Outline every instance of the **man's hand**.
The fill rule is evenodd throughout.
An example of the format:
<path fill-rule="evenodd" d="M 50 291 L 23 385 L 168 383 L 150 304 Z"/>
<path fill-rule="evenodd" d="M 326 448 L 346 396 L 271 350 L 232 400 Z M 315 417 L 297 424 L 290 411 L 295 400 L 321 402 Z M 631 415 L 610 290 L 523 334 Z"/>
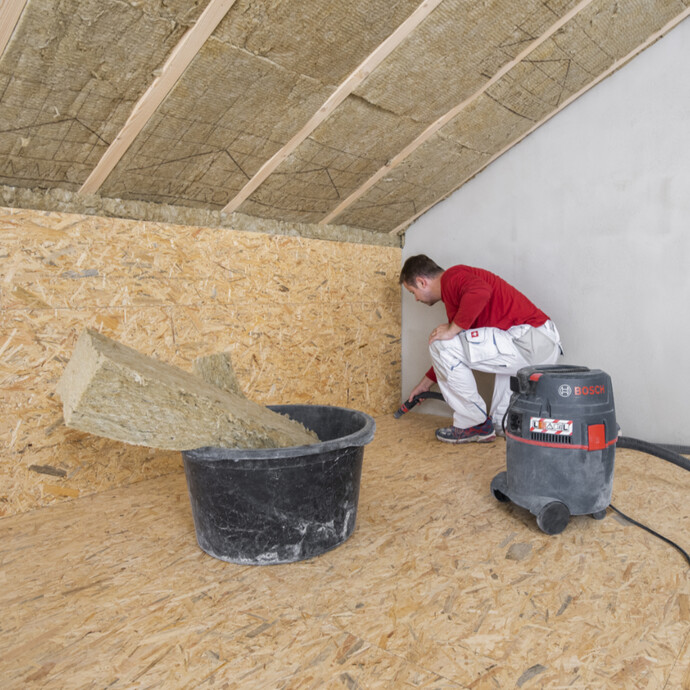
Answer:
<path fill-rule="evenodd" d="M 430 390 L 434 382 L 429 378 L 425 375 L 418 385 L 412 390 L 408 398 L 408 402 L 411 402 L 415 395 L 418 395 L 419 393 L 426 392 Z"/>
<path fill-rule="evenodd" d="M 462 328 L 453 322 L 450 323 L 442 324 L 436 327 L 431 333 L 429 339 L 429 344 L 430 344 L 437 340 L 450 340 L 463 330 Z"/>

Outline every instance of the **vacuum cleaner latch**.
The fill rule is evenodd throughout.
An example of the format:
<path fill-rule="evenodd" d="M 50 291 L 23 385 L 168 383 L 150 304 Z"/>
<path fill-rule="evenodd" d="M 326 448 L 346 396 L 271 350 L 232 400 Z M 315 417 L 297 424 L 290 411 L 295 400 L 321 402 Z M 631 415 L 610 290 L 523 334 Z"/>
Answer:
<path fill-rule="evenodd" d="M 588 451 L 603 450 L 606 446 L 606 430 L 604 424 L 594 424 L 588 426 Z"/>

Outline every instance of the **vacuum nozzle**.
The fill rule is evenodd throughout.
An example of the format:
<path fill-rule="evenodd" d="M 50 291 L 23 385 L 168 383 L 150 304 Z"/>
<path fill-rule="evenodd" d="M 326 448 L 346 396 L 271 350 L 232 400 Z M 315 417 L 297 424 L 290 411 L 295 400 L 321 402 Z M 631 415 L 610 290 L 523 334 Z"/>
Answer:
<path fill-rule="evenodd" d="M 443 400 L 442 393 L 428 391 L 427 392 L 423 392 L 416 395 L 410 400 L 405 401 L 393 416 L 397 419 L 407 412 L 419 403 L 427 399 L 436 399 Z"/>

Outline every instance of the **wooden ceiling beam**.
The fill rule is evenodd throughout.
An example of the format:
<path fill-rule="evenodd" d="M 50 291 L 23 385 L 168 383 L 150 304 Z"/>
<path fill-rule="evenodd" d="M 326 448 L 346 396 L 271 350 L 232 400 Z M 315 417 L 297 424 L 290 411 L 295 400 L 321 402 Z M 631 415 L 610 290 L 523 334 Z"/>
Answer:
<path fill-rule="evenodd" d="M 424 130 L 421 134 L 390 160 L 362 185 L 345 199 L 320 221 L 320 225 L 328 224 L 407 158 L 411 154 L 467 107 L 474 102 L 493 85 L 532 52 L 552 36 L 578 13 L 595 0 L 582 0 L 577 5 L 564 15 L 543 34 L 533 41 L 520 53 L 513 59 L 507 63 L 477 91 L 439 118 Z"/>
<path fill-rule="evenodd" d="M 476 171 L 462 181 L 452 190 L 390 231 L 390 234 L 398 234 L 404 231 L 410 224 L 437 204 L 455 192 L 470 179 L 482 171 L 498 158 L 582 95 L 622 67 L 631 60 L 662 37 L 690 15 L 690 7 L 688 7 L 659 30 L 653 34 L 644 42 L 624 57 L 613 63 L 610 68 L 603 72 L 590 83 L 564 101 L 559 107 L 538 122 L 526 132 L 505 147 L 493 156 Z"/>
<path fill-rule="evenodd" d="M 240 191 L 221 211 L 227 213 L 234 212 L 316 128 L 328 118 L 332 113 L 380 64 L 395 48 L 417 28 L 443 0 L 424 0 L 414 12 L 355 69 L 339 86 L 302 128 L 280 149 L 269 159 L 262 166 Z"/>
<path fill-rule="evenodd" d="M 2 56 L 9 42 L 26 4 L 27 0 L 0 0 L 0 57 Z"/>
<path fill-rule="evenodd" d="M 160 73 L 135 105 L 127 121 L 107 149 L 78 192 L 83 195 L 95 193 L 99 189 L 164 99 L 169 93 L 201 48 L 237 0 L 210 0 L 207 6 L 194 25 L 185 34 L 173 50 L 162 68 Z"/>

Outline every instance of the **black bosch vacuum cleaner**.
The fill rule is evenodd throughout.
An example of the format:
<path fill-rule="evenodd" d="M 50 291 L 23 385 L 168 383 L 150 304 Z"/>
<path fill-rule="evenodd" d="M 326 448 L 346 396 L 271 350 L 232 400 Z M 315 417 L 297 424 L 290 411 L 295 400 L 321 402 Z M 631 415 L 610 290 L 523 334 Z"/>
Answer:
<path fill-rule="evenodd" d="M 589 514 L 596 519 L 604 518 L 612 496 L 615 448 L 618 436 L 611 379 L 604 371 L 578 366 L 552 365 L 523 368 L 511 380 L 512 398 L 504 420 L 506 440 L 506 471 L 498 474 L 491 482 L 492 495 L 499 501 L 511 501 L 535 514 L 539 529 L 548 534 L 558 534 L 566 528 L 571 515 Z"/>
<path fill-rule="evenodd" d="M 614 399 L 610 377 L 603 371 L 580 366 L 550 365 L 523 368 L 511 380 L 512 397 L 503 422 L 506 439 L 506 470 L 495 476 L 491 483 L 492 495 L 501 502 L 511 501 L 535 514 L 539 529 L 550 535 L 558 534 L 566 528 L 571 515 L 590 515 L 596 519 L 603 519 L 609 506 L 628 520 L 652 533 L 675 547 L 690 561 L 689 555 L 676 544 L 627 516 L 610 504 L 613 485 L 615 446 L 636 450 L 656 456 L 690 471 L 690 461 L 672 450 L 630 437 L 620 436 L 615 416 Z"/>

